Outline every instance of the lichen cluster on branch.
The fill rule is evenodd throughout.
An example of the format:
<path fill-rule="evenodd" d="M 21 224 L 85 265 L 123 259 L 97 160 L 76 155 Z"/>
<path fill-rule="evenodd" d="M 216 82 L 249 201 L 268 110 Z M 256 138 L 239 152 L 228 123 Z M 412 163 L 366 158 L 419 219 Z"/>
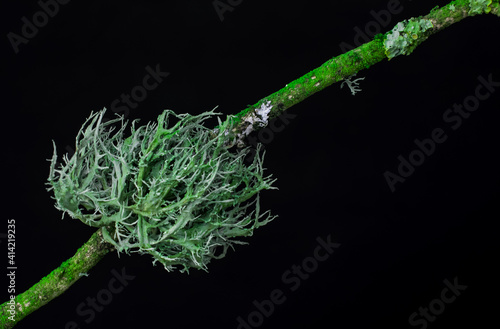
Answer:
<path fill-rule="evenodd" d="M 57 208 L 90 226 L 103 228 L 104 239 L 115 246 L 118 252 L 132 252 L 149 253 L 169 271 L 175 269 L 175 265 L 182 265 L 181 273 L 191 268 L 205 269 L 210 259 L 223 257 L 234 243 L 245 243 L 232 238 L 252 235 L 254 229 L 267 223 L 274 218 L 268 212 L 260 213 L 258 194 L 263 189 L 272 189 L 273 180 L 263 175 L 262 158 L 258 151 L 252 161 L 248 161 L 249 148 L 231 152 L 227 133 L 231 128 L 231 120 L 219 121 L 219 129 L 213 130 L 204 126 L 204 120 L 218 114 L 211 111 L 195 116 L 187 114 L 176 115 L 172 110 L 166 110 L 160 115 L 157 123 L 152 123 L 136 128 L 136 120 L 131 125 L 131 135 L 124 139 L 127 123 L 120 117 L 103 123 L 104 110 L 90 116 L 81 129 L 76 139 L 76 153 L 70 158 L 63 156 L 64 163 L 56 170 L 57 155 L 54 149 L 49 179 L 49 190 L 53 190 Z M 178 120 L 168 128 L 169 119 Z"/>
<path fill-rule="evenodd" d="M 136 129 L 133 122 L 131 137 L 123 138 L 125 126 L 122 119 L 102 123 L 103 112 L 92 115 L 77 136 L 77 151 L 72 158 L 65 157 L 65 164 L 56 170 L 56 154 L 52 160 L 49 183 L 54 191 L 57 207 L 91 226 L 100 227 L 83 250 L 79 250 L 70 262 L 66 262 L 23 294 L 16 297 L 18 311 L 15 322 L 8 320 L 7 303 L 0 305 L 0 327 L 10 328 L 22 318 L 60 294 L 101 259 L 111 248 L 103 239 L 112 244 L 120 252 L 136 251 L 151 254 L 170 271 L 176 263 L 183 265 L 183 270 L 193 267 L 205 269 L 209 260 L 223 256 L 234 237 L 251 235 L 254 229 L 273 219 L 268 213 L 261 214 L 257 197 L 260 190 L 271 188 L 272 180 L 264 175 L 260 156 L 249 166 L 243 165 L 244 149 L 235 154 L 228 151 L 228 146 L 238 144 L 249 132 L 264 126 L 269 119 L 275 118 L 291 107 L 332 84 L 349 78 L 358 72 L 395 55 L 407 55 L 426 38 L 468 17 L 488 13 L 500 17 L 500 0 L 455 0 L 442 7 L 437 6 L 427 15 L 404 21 L 389 32 L 376 35 L 373 40 L 327 61 L 322 65 L 231 117 L 231 124 L 227 120 L 214 131 L 209 131 L 201 124 L 206 117 L 215 113 L 211 112 L 194 117 L 187 115 L 177 116 L 168 110 L 160 116 L 157 127 L 153 124 Z M 166 127 L 170 114 L 181 122 L 170 128 Z M 111 126 L 121 121 L 122 127 L 112 135 Z M 223 250 L 217 257 L 214 250 L 221 246 Z M 256 209 L 248 215 L 247 209 L 254 205 Z M 39 296 L 46 296 L 42 304 Z M 67 272 L 69 264 L 75 265 Z"/>
<path fill-rule="evenodd" d="M 411 18 L 411 19 L 400 22 L 392 29 L 391 33 L 388 33 L 384 41 L 384 46 L 386 50 L 386 54 L 389 60 L 400 55 L 410 55 L 418 45 L 427 39 L 425 32 L 433 27 L 433 25 L 429 19 L 419 19 Z"/>

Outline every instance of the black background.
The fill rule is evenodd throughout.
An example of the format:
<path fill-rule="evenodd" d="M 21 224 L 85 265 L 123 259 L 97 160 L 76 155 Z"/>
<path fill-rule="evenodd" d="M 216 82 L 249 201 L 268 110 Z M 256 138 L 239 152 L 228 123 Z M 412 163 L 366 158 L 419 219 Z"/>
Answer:
<path fill-rule="evenodd" d="M 262 206 L 280 217 L 254 233 L 247 246 L 239 246 L 224 259 L 209 264 L 209 273 L 193 270 L 188 274 L 165 271 L 160 265 L 152 267 L 151 256 L 109 255 L 65 293 L 19 323 L 17 328 L 38 328 L 43 325 L 63 329 L 69 321 L 76 321 L 80 328 L 203 328 L 237 328 L 237 316 L 245 318 L 255 309 L 251 301 L 268 299 L 272 290 L 281 289 L 288 298 L 259 326 L 263 328 L 423 328 L 408 324 L 410 315 L 440 296 L 446 278 L 468 287 L 428 328 L 483 327 L 497 319 L 498 299 L 498 206 L 499 160 L 497 154 L 500 93 L 498 89 L 454 132 L 441 119 L 446 110 L 475 92 L 479 75 L 500 81 L 498 37 L 499 17 L 480 16 L 467 19 L 430 38 L 410 56 L 402 56 L 358 73 L 362 91 L 354 96 L 337 83 L 288 110 L 297 116 L 267 144 L 265 166 L 276 178 L 279 189 L 261 193 Z M 362 29 L 374 19 L 369 11 L 386 9 L 388 1 L 243 1 L 220 20 L 211 1 L 70 1 L 15 55 L 7 37 L 8 32 L 20 34 L 23 15 L 30 19 L 40 8 L 36 1 L 6 1 L 1 5 L 2 52 L 2 169 L 3 208 L 1 233 L 7 233 L 7 219 L 16 219 L 17 290 L 24 291 L 72 255 L 96 230 L 66 216 L 62 221 L 45 186 L 54 139 L 60 153 L 73 144 L 79 127 L 92 111 L 97 111 L 141 83 L 147 66 L 159 66 L 170 75 L 127 115 L 131 119 L 140 118 L 143 123 L 155 119 L 165 108 L 197 114 L 215 107 L 224 114 L 236 113 L 340 53 L 340 42 L 354 43 L 355 27 Z M 430 138 L 432 129 L 443 127 L 449 138 L 392 193 L 382 175 L 387 169 L 396 173 L 399 154 L 405 157 L 416 148 L 413 139 Z M 342 245 L 294 292 L 280 279 L 284 272 L 313 254 L 317 237 L 328 237 Z M 107 287 L 113 269 L 122 270 L 136 277 L 89 323 L 75 312 L 78 305 Z M 422 15 L 447 1 L 401 1 L 402 12 L 393 16 L 383 32 L 405 18 Z M 0 266 L 3 273 L 7 263 L 7 243 L 3 238 Z M 2 301 L 7 300 L 7 280 L 2 278 Z"/>

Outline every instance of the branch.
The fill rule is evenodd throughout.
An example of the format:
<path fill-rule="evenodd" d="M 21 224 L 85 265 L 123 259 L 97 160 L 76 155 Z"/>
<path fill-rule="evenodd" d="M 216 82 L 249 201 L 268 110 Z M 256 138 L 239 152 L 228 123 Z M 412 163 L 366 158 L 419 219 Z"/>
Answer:
<path fill-rule="evenodd" d="M 26 316 L 30 314 L 60 295 L 79 279 L 83 273 L 86 273 L 100 261 L 108 252 L 114 249 L 112 245 L 103 241 L 102 228 L 95 232 L 87 242 L 81 247 L 78 250 L 73 257 L 64 262 L 57 268 L 26 291 L 20 294 L 13 299 L 0 305 L 0 328 L 8 329 L 13 327 Z"/>
<path fill-rule="evenodd" d="M 271 119 L 280 115 L 287 109 L 334 83 L 345 79 L 385 59 L 390 59 L 400 55 L 409 55 L 413 50 L 430 36 L 467 17 L 486 13 L 490 13 L 500 17 L 500 9 L 499 0 L 456 0 L 443 7 L 436 7 L 428 15 L 410 19 L 399 23 L 389 32 L 375 36 L 373 40 L 354 49 L 329 60 L 322 65 L 290 83 L 280 90 L 262 99 L 252 106 L 245 109 L 233 117 L 237 126 L 231 131 L 237 139 L 239 145 L 244 144 L 243 140 L 252 130 L 260 128 Z M 25 317 L 61 294 L 80 278 L 80 274 L 86 273 L 94 266 L 110 251 L 115 247 L 103 240 L 103 226 L 92 235 L 92 236 L 76 253 L 73 257 L 66 261 L 28 290 L 11 300 L 0 305 L 0 328 L 11 328 Z"/>
<path fill-rule="evenodd" d="M 500 17 L 500 7 L 499 0 L 455 0 L 440 8 L 435 6 L 427 16 L 421 16 L 400 22 L 390 32 L 376 35 L 373 40 L 347 52 L 330 59 L 319 67 L 291 82 L 278 91 L 260 100 L 232 117 L 237 125 L 232 131 L 237 145 L 241 147 L 245 146 L 245 140 L 249 133 L 267 125 L 268 120 L 276 117 L 292 106 L 301 102 L 310 96 L 337 82 L 345 79 L 385 59 L 390 59 L 398 55 L 409 55 L 413 50 L 430 36 L 467 17 L 487 13 L 493 14 Z"/>

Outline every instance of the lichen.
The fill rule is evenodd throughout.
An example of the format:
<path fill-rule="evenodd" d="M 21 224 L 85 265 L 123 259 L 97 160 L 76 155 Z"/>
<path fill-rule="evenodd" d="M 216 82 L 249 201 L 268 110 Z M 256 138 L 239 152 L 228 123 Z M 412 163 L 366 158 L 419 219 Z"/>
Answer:
<path fill-rule="evenodd" d="M 468 12 L 469 15 L 472 16 L 485 13 L 489 13 L 491 10 L 490 5 L 492 4 L 492 0 L 470 0 L 470 5 L 469 3 L 470 8 Z"/>
<path fill-rule="evenodd" d="M 136 128 L 134 120 L 131 126 L 131 134 L 128 138 L 124 137 L 127 124 L 122 117 L 103 123 L 105 109 L 90 116 L 81 129 L 77 137 L 75 154 L 70 158 L 64 156 L 64 162 L 59 169 L 55 168 L 57 157 L 55 149 L 49 176 L 49 190 L 53 190 L 57 208 L 90 226 L 103 228 L 103 239 L 114 245 L 118 252 L 150 254 L 169 271 L 175 269 L 175 265 L 182 265 L 181 273 L 191 268 L 205 269 L 210 259 L 223 257 L 229 247 L 245 242 L 233 239 L 252 235 L 254 229 L 267 223 L 274 218 L 268 212 L 260 213 L 258 194 L 261 190 L 273 188 L 271 176 L 263 176 L 262 156 L 258 152 L 249 164 L 246 158 L 251 149 L 230 150 L 227 145 L 231 142 L 227 133 L 233 126 L 232 120 L 219 121 L 219 128 L 214 131 L 204 126 L 203 121 L 218 114 L 211 111 L 195 116 L 187 114 L 176 115 L 173 111 L 167 110 L 160 115 L 156 124 L 152 123 Z M 268 112 L 263 108 L 258 113 L 260 120 L 267 119 Z M 178 120 L 174 125 L 168 126 L 169 119 Z"/>
<path fill-rule="evenodd" d="M 273 107 L 270 101 L 266 101 L 268 102 L 263 103 L 253 111 L 248 112 L 248 114 L 244 117 L 240 123 L 245 126 L 244 130 L 238 134 L 236 142 L 237 146 L 241 148 L 245 146 L 245 140 L 251 132 L 257 129 L 267 126 L 269 120 L 269 116 L 270 112 Z"/>
<path fill-rule="evenodd" d="M 389 60 L 400 55 L 410 55 L 418 45 L 427 39 L 425 32 L 433 27 L 432 22 L 428 19 L 411 18 L 411 19 L 400 22 L 388 33 L 384 42 L 385 53 Z"/>
<path fill-rule="evenodd" d="M 355 79 L 356 80 L 350 80 L 357 74 L 354 74 L 350 76 L 344 79 L 346 80 L 342 82 L 340 87 L 342 88 L 345 85 L 343 84 L 347 84 L 347 85 L 350 90 L 352 95 L 354 95 L 363 89 L 357 87 L 359 87 L 359 80 L 363 80 L 365 79 L 364 77 Z"/>

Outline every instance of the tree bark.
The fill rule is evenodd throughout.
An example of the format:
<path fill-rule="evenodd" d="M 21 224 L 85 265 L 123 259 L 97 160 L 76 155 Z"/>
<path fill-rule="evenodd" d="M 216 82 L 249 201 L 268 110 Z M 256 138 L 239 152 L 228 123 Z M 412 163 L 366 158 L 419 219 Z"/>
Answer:
<path fill-rule="evenodd" d="M 60 295 L 78 280 L 100 261 L 108 252 L 114 250 L 114 246 L 104 241 L 101 228 L 97 230 L 85 244 L 77 250 L 74 256 L 64 262 L 57 268 L 26 291 L 18 295 L 13 299 L 0 305 L 0 328 L 8 329 L 13 327 L 22 319 Z"/>
<path fill-rule="evenodd" d="M 285 87 L 270 95 L 263 98 L 253 105 L 246 108 L 234 116 L 236 126 L 232 131 L 240 147 L 245 145 L 244 139 L 247 135 L 245 131 L 256 130 L 263 126 L 260 114 L 263 105 L 272 107 L 268 115 L 268 120 L 281 115 L 284 111 L 314 94 L 337 82 L 345 79 L 385 59 L 391 59 L 387 56 L 384 41 L 392 31 L 386 33 L 375 36 L 373 40 L 358 47 L 335 57 L 329 60 L 316 69 L 289 83 Z M 437 33 L 453 24 L 458 22 L 467 17 L 484 13 L 473 12 L 474 8 L 470 0 L 455 0 L 440 8 L 435 6 L 428 15 L 413 18 L 419 20 L 431 20 L 433 27 L 419 35 L 415 41 L 417 46 L 427 39 L 430 35 Z M 494 0 L 488 7 L 490 11 L 489 13 L 500 17 L 500 6 L 498 0 Z M 254 129 L 248 129 L 248 125 L 255 125 Z"/>

